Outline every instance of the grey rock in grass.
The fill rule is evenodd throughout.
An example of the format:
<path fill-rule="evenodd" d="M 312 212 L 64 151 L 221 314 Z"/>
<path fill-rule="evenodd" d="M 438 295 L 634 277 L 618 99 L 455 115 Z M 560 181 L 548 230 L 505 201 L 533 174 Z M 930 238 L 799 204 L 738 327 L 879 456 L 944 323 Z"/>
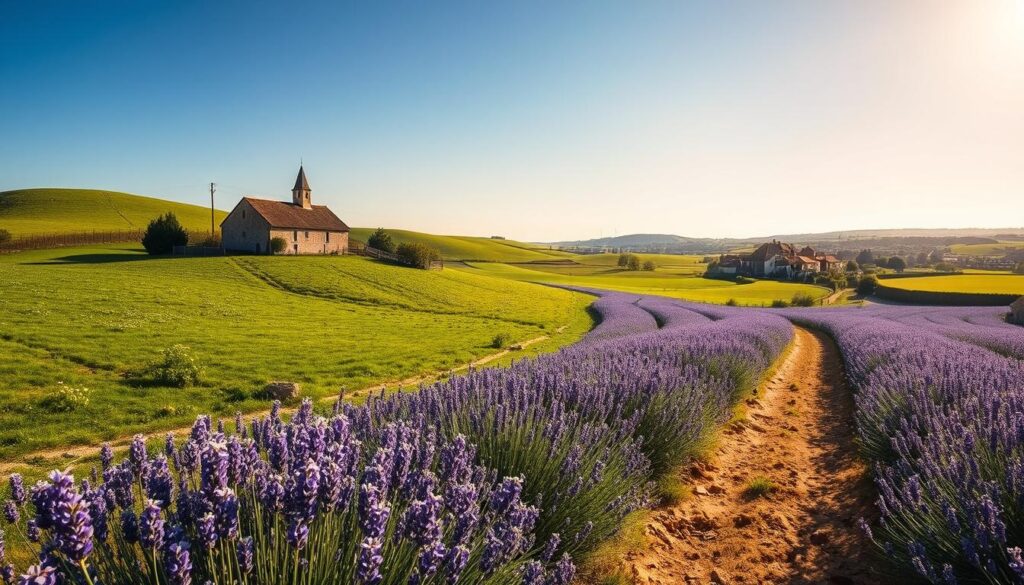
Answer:
<path fill-rule="evenodd" d="M 274 381 L 266 385 L 264 389 L 265 394 L 271 399 L 283 401 L 298 397 L 300 394 L 300 387 L 299 383 L 280 381 Z"/>

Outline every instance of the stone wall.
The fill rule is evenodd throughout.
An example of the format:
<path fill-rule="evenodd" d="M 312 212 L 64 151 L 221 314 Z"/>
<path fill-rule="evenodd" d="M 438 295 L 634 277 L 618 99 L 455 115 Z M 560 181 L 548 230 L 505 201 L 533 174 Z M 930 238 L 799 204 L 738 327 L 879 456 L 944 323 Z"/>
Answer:
<path fill-rule="evenodd" d="M 348 248 L 348 232 L 331 232 L 308 230 L 293 230 L 275 229 L 270 231 L 270 239 L 278 237 L 283 238 L 287 243 L 284 254 L 344 254 Z"/>
<path fill-rule="evenodd" d="M 222 238 L 223 246 L 227 251 L 262 253 L 267 253 L 269 244 L 269 225 L 263 217 L 257 213 L 247 201 L 242 200 L 232 211 L 222 223 Z"/>

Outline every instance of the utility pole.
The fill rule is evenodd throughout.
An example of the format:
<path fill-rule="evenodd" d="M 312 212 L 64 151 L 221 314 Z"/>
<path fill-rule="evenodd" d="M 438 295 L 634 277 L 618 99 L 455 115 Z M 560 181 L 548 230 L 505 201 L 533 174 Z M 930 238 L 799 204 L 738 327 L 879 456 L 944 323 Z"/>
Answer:
<path fill-rule="evenodd" d="M 215 210 L 214 203 L 215 183 L 211 181 L 210 186 L 211 210 L 211 236 L 215 235 Z"/>

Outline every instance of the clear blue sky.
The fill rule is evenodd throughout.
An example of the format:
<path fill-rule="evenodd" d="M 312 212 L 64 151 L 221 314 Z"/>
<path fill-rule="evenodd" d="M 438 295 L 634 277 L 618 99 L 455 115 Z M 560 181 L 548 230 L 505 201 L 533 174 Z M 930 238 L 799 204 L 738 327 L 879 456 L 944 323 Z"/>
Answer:
<path fill-rule="evenodd" d="M 286 199 L 301 157 L 305 162 L 315 202 L 328 203 L 349 224 L 546 240 L 641 232 L 718 236 L 887 227 L 968 227 L 1024 223 L 999 211 L 1024 196 L 1024 0 L 700 2 L 381 2 L 341 3 L 0 0 L 0 189 L 51 186 L 103 188 L 204 203 L 208 181 L 219 182 L 218 207 L 230 208 L 242 194 Z"/>

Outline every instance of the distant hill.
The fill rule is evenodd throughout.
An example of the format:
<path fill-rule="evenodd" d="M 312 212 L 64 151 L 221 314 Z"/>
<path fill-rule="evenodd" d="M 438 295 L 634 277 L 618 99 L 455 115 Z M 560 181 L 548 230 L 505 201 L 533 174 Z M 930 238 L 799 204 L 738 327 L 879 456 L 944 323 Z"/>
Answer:
<path fill-rule="evenodd" d="M 531 244 L 510 240 L 494 239 L 482 237 L 437 235 L 411 231 L 385 228 L 397 243 L 408 242 L 420 242 L 438 249 L 445 260 L 455 261 L 528 262 L 560 259 L 572 255 L 558 250 L 549 250 L 546 245 Z M 352 228 L 350 234 L 351 239 L 360 241 L 365 243 L 376 228 Z"/>
<path fill-rule="evenodd" d="M 24 189 L 0 192 L 0 229 L 7 229 L 13 236 L 91 231 L 101 231 L 144 228 L 151 219 L 169 211 L 174 213 L 186 229 L 202 230 L 210 227 L 210 212 L 208 208 L 119 192 L 83 189 Z M 217 225 L 226 216 L 225 212 L 217 211 L 216 218 Z"/>
<path fill-rule="evenodd" d="M 966 229 L 892 229 L 840 231 L 820 233 L 784 234 L 744 238 L 693 238 L 669 234 L 634 234 L 585 240 L 553 242 L 549 245 L 565 250 L 590 252 L 608 249 L 683 254 L 709 254 L 749 248 L 770 240 L 776 240 L 832 249 L 855 249 L 868 248 L 895 251 L 910 247 L 917 248 L 924 246 L 942 247 L 946 246 L 994 243 L 1000 240 L 1015 239 L 1024 236 L 1024 228 L 997 228 L 993 229 L 970 228 Z"/>

